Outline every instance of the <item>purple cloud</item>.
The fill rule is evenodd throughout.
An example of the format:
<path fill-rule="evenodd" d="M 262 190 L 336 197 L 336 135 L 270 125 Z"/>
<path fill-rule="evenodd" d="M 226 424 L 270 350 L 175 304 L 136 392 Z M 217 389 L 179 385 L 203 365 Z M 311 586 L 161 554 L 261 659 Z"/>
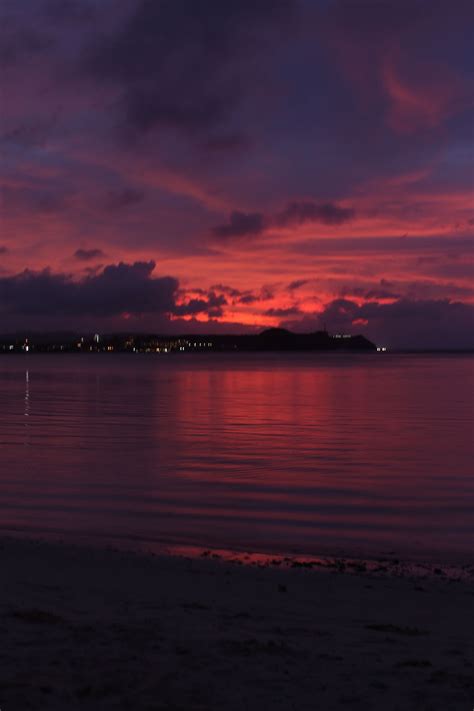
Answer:
<path fill-rule="evenodd" d="M 289 203 L 284 210 L 273 216 L 257 212 L 248 213 L 237 211 L 232 212 L 227 224 L 219 225 L 213 228 L 213 235 L 222 238 L 236 238 L 261 235 L 268 228 L 274 225 L 278 227 L 287 227 L 311 222 L 332 225 L 337 225 L 351 220 L 355 214 L 355 210 L 348 208 L 342 208 L 332 203 L 317 203 L 310 201 L 294 201 Z"/>
<path fill-rule="evenodd" d="M 400 299 L 391 303 L 368 302 L 361 305 L 346 299 L 338 299 L 329 303 L 322 312 L 313 316 L 306 316 L 303 320 L 282 322 L 282 326 L 303 331 L 326 327 L 331 332 L 362 333 L 376 343 L 390 348 L 409 349 L 474 349 L 474 305 L 445 299 L 431 300 L 420 300 Z"/>
<path fill-rule="evenodd" d="M 296 316 L 301 314 L 300 310 L 296 305 L 291 307 L 283 308 L 273 308 L 267 309 L 264 313 L 265 315 L 273 317 L 285 318 L 291 316 Z"/>
<path fill-rule="evenodd" d="M 231 213 L 228 223 L 217 226 L 213 229 L 213 234 L 220 238 L 236 238 L 260 235 L 263 231 L 265 226 L 265 221 L 264 216 L 260 213 L 247 213 L 235 211 Z"/>
<path fill-rule="evenodd" d="M 354 218 L 355 214 L 355 210 L 351 208 L 344 208 L 332 203 L 318 203 L 311 201 L 294 201 L 289 203 L 285 209 L 276 215 L 275 219 L 275 223 L 280 226 L 288 226 L 302 224 L 310 222 L 332 225 L 338 225 L 346 222 Z"/>
<path fill-rule="evenodd" d="M 81 261 L 90 261 L 95 259 L 102 258 L 105 256 L 104 252 L 100 249 L 96 248 L 88 249 L 84 249 L 80 248 L 75 251 L 74 256 L 77 259 Z"/>
<path fill-rule="evenodd" d="M 174 296 L 178 288 L 178 281 L 172 277 L 163 277 L 153 278 L 152 273 L 155 265 L 153 261 L 130 264 L 121 263 L 107 266 L 100 274 L 88 276 L 81 281 L 74 281 L 68 275 L 52 273 L 48 270 L 34 272 L 27 270 L 14 276 L 0 278 L 0 314 L 67 316 L 104 316 L 119 315 L 125 312 L 137 314 L 150 313 L 160 314 L 173 312 L 175 305 Z"/>
<path fill-rule="evenodd" d="M 141 203 L 144 199 L 145 195 L 144 191 L 131 188 L 126 188 L 119 190 L 110 190 L 107 195 L 104 202 L 107 209 L 114 210 L 125 208 Z"/>

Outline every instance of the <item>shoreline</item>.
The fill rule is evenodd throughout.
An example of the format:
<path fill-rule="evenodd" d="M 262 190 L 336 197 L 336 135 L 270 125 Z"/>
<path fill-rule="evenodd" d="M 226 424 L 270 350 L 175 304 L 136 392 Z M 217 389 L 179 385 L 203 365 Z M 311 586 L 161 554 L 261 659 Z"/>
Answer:
<path fill-rule="evenodd" d="M 156 557 L 193 559 L 210 558 L 226 563 L 234 563 L 261 567 L 302 568 L 351 573 L 357 572 L 380 576 L 426 579 L 437 577 L 445 580 L 470 582 L 474 585 L 474 553 L 469 558 L 458 553 L 448 559 L 448 555 L 408 555 L 402 550 L 384 550 L 376 551 L 351 550 L 326 546 L 314 553 L 294 549 L 280 551 L 268 546 L 256 549 L 248 547 L 217 547 L 210 545 L 195 545 L 182 541 L 141 539 L 105 536 L 101 538 L 75 533 L 70 534 L 50 531 L 34 532 L 17 531 L 13 529 L 0 529 L 0 543 L 6 540 L 56 544 L 72 548 L 93 549 Z"/>
<path fill-rule="evenodd" d="M 0 679 L 0 708 L 12 711 L 23 709 L 159 709 L 163 711 L 289 709 L 424 709 L 471 708 L 474 695 L 474 617 L 474 584 L 472 579 L 457 579 L 437 573 L 421 578 L 406 569 L 370 570 L 341 559 L 337 565 L 312 564 L 295 558 L 280 562 L 216 558 L 216 551 L 197 557 L 169 556 L 2 535 L 0 539 L 1 571 L 0 622 L 3 640 Z"/>

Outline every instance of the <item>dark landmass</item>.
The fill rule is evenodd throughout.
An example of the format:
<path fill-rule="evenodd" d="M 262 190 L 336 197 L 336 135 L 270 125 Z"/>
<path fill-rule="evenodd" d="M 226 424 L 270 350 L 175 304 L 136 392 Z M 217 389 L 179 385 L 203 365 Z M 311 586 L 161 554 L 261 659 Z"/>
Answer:
<path fill-rule="evenodd" d="M 304 351 L 377 351 L 376 346 L 362 335 L 335 334 L 331 335 L 326 331 L 318 331 L 311 333 L 295 333 L 279 328 L 270 328 L 258 334 L 236 335 L 184 335 L 180 336 L 124 334 L 78 336 L 77 334 L 53 334 L 0 337 L 0 352 L 7 353 L 30 352 L 156 352 L 160 353 L 205 351 L 211 352 Z"/>

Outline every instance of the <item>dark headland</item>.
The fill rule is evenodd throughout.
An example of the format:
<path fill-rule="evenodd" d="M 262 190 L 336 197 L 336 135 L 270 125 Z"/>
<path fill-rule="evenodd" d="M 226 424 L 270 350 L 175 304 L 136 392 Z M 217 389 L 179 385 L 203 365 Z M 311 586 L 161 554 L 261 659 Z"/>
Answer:
<path fill-rule="evenodd" d="M 325 330 L 308 333 L 295 333 L 282 328 L 269 328 L 257 334 L 232 335 L 228 334 L 197 335 L 115 334 L 106 335 L 96 334 L 86 336 L 75 334 L 40 334 L 7 336 L 0 337 L 0 353 L 31 352 L 198 352 L 229 352 L 242 351 L 246 352 L 293 351 L 377 351 L 376 346 L 362 335 L 330 334 Z"/>
<path fill-rule="evenodd" d="M 307 333 L 295 333 L 282 328 L 270 328 L 256 335 L 246 336 L 238 336 L 237 341 L 237 347 L 241 350 L 274 350 L 295 351 L 340 350 L 376 350 L 376 346 L 362 335 L 354 335 L 342 334 L 330 335 L 326 330 Z M 222 345 L 236 341 L 235 337 L 226 337 Z"/>

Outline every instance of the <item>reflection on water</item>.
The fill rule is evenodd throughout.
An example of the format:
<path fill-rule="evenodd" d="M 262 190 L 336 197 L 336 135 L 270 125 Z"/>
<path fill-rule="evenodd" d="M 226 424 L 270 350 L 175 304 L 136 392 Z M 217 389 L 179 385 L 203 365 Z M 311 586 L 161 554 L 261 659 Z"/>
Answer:
<path fill-rule="evenodd" d="M 466 558 L 474 546 L 474 501 L 472 433 L 474 362 L 469 356 L 268 355 L 189 355 L 165 357 L 129 356 L 6 356 L 0 359 L 0 501 L 2 530 L 113 538 L 124 542 L 149 541 L 274 551 L 378 553 L 390 549 L 410 556 Z"/>

